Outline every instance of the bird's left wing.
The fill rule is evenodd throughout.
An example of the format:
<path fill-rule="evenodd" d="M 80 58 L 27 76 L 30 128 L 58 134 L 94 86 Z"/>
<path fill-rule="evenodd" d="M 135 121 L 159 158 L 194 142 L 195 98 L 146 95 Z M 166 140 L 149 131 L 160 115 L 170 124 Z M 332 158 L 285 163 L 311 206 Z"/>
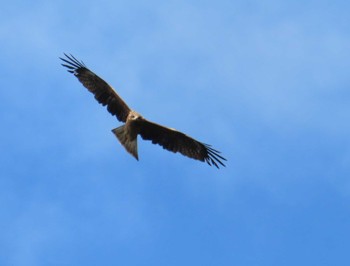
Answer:
<path fill-rule="evenodd" d="M 95 98 L 98 102 L 104 106 L 107 106 L 107 110 L 113 115 L 117 117 L 119 121 L 125 122 L 130 111 L 131 111 L 129 107 L 107 82 L 88 69 L 82 61 L 77 60 L 74 56 L 65 54 L 66 58 L 59 58 L 67 64 L 61 64 L 65 67 L 67 67 L 69 72 L 74 74 L 83 85 L 85 87 L 92 93 L 94 94 Z"/>
<path fill-rule="evenodd" d="M 210 145 L 202 143 L 174 129 L 168 128 L 144 119 L 139 122 L 140 130 L 140 134 L 143 139 L 152 141 L 153 144 L 160 144 L 163 148 L 175 153 L 178 152 L 188 157 L 208 163 L 209 165 L 213 165 L 219 168 L 219 164 L 225 166 L 223 162 L 227 160 L 219 154 L 221 153 L 213 148 L 212 149 Z"/>

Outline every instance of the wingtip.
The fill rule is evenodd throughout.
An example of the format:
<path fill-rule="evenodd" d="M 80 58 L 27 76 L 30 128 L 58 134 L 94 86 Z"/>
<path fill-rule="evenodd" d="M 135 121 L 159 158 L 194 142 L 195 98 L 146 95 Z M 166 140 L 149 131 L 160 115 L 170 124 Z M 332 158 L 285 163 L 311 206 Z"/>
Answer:
<path fill-rule="evenodd" d="M 87 68 L 83 61 L 80 61 L 71 54 L 69 54 L 63 53 L 65 57 L 66 58 L 60 57 L 58 58 L 62 60 L 62 61 L 68 64 L 69 65 L 64 65 L 63 63 L 63 66 L 70 68 L 77 68 L 75 69 L 82 68 Z"/>

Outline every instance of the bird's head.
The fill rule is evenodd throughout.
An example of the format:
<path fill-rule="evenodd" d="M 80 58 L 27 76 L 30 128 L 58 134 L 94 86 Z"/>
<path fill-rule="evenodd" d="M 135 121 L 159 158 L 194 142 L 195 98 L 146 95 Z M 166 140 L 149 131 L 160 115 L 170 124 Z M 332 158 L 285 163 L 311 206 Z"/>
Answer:
<path fill-rule="evenodd" d="M 141 117 L 142 119 L 142 116 L 136 112 L 135 111 L 131 111 L 133 112 L 130 112 L 128 119 L 133 120 L 135 121 L 140 119 Z"/>

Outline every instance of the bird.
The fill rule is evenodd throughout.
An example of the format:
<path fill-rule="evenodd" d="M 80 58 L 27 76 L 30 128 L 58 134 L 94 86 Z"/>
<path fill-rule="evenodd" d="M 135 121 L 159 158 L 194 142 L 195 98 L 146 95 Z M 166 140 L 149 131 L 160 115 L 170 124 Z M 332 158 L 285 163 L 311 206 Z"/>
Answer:
<path fill-rule="evenodd" d="M 150 141 L 154 144 L 158 144 L 167 150 L 175 153 L 179 153 L 190 158 L 204 162 L 219 169 L 219 166 L 225 166 L 224 161 L 227 161 L 218 150 L 215 149 L 210 145 L 201 142 L 177 130 L 157 124 L 146 119 L 136 111 L 132 110 L 109 84 L 93 72 L 81 61 L 77 59 L 71 54 L 64 53 L 64 57 L 58 57 L 63 61 L 62 66 L 66 67 L 68 72 L 72 73 L 82 84 L 87 90 L 93 94 L 95 99 L 102 105 L 107 107 L 107 111 L 118 119 L 123 125 L 113 129 L 112 131 L 124 148 L 137 160 L 139 161 L 137 143 L 137 138 L 139 134 L 142 139 Z"/>

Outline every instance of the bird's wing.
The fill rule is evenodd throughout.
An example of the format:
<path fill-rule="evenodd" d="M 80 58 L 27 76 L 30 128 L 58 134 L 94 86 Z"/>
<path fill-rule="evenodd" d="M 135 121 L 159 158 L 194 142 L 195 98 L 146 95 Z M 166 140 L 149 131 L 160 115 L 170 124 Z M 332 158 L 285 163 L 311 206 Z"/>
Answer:
<path fill-rule="evenodd" d="M 144 140 L 150 140 L 154 144 L 160 144 L 163 148 L 175 153 L 178 152 L 188 157 L 208 163 L 209 165 L 213 165 L 219 168 L 219 164 L 225 166 L 223 162 L 227 160 L 219 154 L 221 153 L 213 148 L 212 149 L 210 145 L 202 143 L 174 129 L 168 128 L 149 121 L 144 119 L 143 118 L 140 122 L 140 133 L 139 133 Z"/>
<path fill-rule="evenodd" d="M 98 102 L 104 106 L 107 106 L 107 110 L 113 115 L 117 117 L 119 121 L 125 122 L 129 113 L 131 110 L 118 94 L 114 90 L 110 85 L 94 73 L 88 69 L 82 61 L 77 60 L 74 56 L 65 54 L 66 58 L 59 58 L 65 62 L 63 66 L 68 68 L 68 72 L 73 73 L 83 85 L 85 87 L 92 93 L 94 94 L 95 98 Z"/>

